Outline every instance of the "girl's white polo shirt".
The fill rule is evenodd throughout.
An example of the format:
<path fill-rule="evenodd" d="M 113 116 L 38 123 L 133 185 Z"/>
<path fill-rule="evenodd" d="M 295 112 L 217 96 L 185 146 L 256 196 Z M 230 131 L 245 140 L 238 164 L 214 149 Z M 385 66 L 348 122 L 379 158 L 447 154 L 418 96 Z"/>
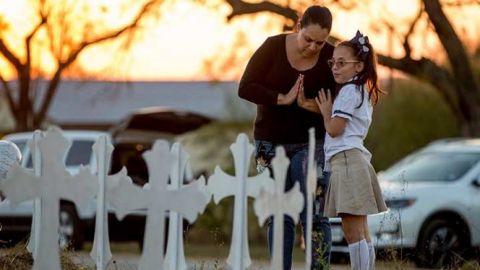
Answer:
<path fill-rule="evenodd" d="M 353 84 L 347 84 L 342 87 L 333 104 L 332 109 L 332 117 L 341 117 L 348 120 L 344 131 L 341 135 L 333 138 L 326 132 L 324 148 L 325 150 L 325 160 L 328 161 L 336 154 L 342 151 L 357 148 L 363 153 L 367 161 L 371 161 L 371 153 L 364 147 L 363 142 L 368 132 L 368 130 L 372 120 L 372 115 L 373 109 L 369 99 L 368 93 L 365 86 L 364 87 Z"/>

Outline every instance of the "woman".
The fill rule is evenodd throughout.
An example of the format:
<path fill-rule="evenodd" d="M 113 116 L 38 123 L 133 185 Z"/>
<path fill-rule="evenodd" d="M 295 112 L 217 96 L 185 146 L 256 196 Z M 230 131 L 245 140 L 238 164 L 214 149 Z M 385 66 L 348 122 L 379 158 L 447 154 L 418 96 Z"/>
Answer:
<path fill-rule="evenodd" d="M 326 42 L 330 32 L 332 23 L 332 16 L 328 8 L 320 6 L 311 6 L 304 13 L 297 25 L 294 33 L 282 34 L 270 37 L 260 46 L 251 58 L 241 79 L 238 92 L 240 97 L 257 104 L 257 114 L 254 127 L 257 167 L 260 172 L 269 167 L 276 146 L 283 146 L 290 160 L 290 165 L 287 177 L 286 190 L 292 188 L 296 182 L 300 183 L 301 190 L 306 197 L 306 185 L 308 141 L 308 129 L 312 127 L 316 128 L 317 140 L 315 157 L 319 167 L 323 167 L 324 160 L 323 147 L 323 142 L 325 131 L 320 111 L 314 99 L 319 89 L 331 89 L 334 85 L 333 77 L 327 65 L 327 60 L 331 58 L 334 47 Z M 331 234 L 329 220 L 322 215 L 323 208 L 318 199 L 315 204 L 313 222 L 312 257 L 312 268 L 317 269 L 328 267 L 330 259 Z M 291 269 L 292 252 L 295 240 L 295 224 L 290 217 L 284 216 L 284 269 Z M 268 223 L 268 241 L 271 252 L 273 235 L 273 221 L 271 217 Z M 328 177 L 321 177 L 319 183 L 319 190 L 325 190 L 328 183 Z M 302 228 L 306 227 L 306 205 L 300 215 Z"/>

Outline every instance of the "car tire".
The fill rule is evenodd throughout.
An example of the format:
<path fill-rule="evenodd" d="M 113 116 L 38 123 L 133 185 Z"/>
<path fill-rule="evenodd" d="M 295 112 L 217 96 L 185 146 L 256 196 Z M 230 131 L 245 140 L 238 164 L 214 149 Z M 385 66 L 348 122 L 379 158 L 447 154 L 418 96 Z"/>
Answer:
<path fill-rule="evenodd" d="M 469 236 L 465 227 L 460 224 L 456 224 L 455 220 L 438 219 L 434 219 L 427 224 L 421 234 L 419 240 L 417 247 L 418 254 L 417 252 L 416 264 L 418 267 L 437 268 L 445 267 L 449 269 L 452 267 L 458 267 L 458 265 L 463 260 L 463 256 L 468 249 L 469 243 Z"/>
<path fill-rule="evenodd" d="M 72 204 L 65 203 L 60 205 L 59 222 L 59 244 L 62 249 L 68 248 L 72 248 L 79 251 L 83 246 L 83 242 L 84 238 L 83 234 L 80 220 L 77 214 L 75 206 Z"/>

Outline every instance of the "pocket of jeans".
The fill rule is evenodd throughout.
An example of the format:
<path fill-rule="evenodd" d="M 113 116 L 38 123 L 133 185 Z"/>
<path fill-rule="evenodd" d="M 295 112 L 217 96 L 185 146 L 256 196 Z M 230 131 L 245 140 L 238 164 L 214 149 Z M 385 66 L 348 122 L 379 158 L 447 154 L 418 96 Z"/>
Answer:
<path fill-rule="evenodd" d="M 275 154 L 274 147 L 274 146 L 271 142 L 265 141 L 256 141 L 255 144 L 256 153 L 255 156 L 257 168 L 257 172 L 260 173 L 264 171 L 265 169 L 270 167 L 271 160 L 272 160 Z"/>

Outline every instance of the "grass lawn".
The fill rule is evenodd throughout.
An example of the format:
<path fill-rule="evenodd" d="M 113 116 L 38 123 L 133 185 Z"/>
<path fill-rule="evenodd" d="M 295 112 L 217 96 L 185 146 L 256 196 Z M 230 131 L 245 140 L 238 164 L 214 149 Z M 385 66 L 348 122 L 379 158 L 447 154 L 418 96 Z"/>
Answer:
<path fill-rule="evenodd" d="M 185 255 L 188 261 L 196 267 L 193 269 L 226 269 L 225 266 L 229 251 L 229 247 L 221 244 L 205 243 L 206 244 L 196 243 L 188 243 L 184 243 Z M 268 266 L 269 262 L 268 251 L 266 245 L 260 245 L 250 245 L 250 255 L 254 265 L 251 269 L 263 269 Z M 123 256 L 130 257 L 140 256 L 140 250 L 136 242 L 128 242 L 124 243 L 115 243 L 111 244 L 111 249 L 114 256 Z M 406 270 L 413 269 L 417 269 L 412 262 L 404 261 L 376 261 L 376 270 L 399 269 Z M 304 268 L 304 253 L 297 245 L 294 250 L 294 267 L 296 270 Z M 332 269 L 345 270 L 351 269 L 348 262 L 345 264 L 338 264 L 332 265 Z M 86 244 L 83 252 L 89 252 L 91 248 L 91 243 Z M 480 269 L 480 268 L 468 268 L 463 267 L 462 269 L 467 270 Z"/>

